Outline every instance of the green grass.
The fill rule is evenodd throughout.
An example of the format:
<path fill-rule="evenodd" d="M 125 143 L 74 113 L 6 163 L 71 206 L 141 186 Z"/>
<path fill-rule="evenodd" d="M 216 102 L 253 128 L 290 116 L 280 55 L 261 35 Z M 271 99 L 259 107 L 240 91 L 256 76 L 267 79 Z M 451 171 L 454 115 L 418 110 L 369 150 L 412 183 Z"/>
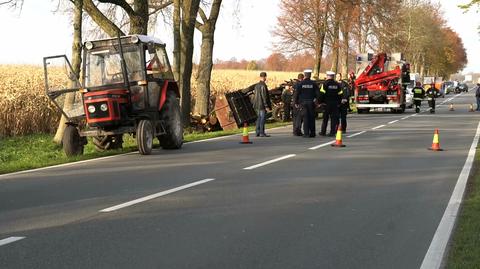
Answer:
<path fill-rule="evenodd" d="M 13 172 L 37 168 L 83 160 L 132 152 L 137 150 L 135 139 L 129 135 L 124 135 L 124 140 L 123 149 L 100 152 L 96 151 L 91 141 L 85 146 L 84 155 L 70 158 L 66 157 L 61 147 L 52 142 L 53 136 L 48 134 L 38 134 L 33 135 L 5 138 L 0 139 L 0 174 Z M 230 131 L 222 131 L 202 133 L 191 133 L 185 134 L 184 141 L 189 142 L 241 133 L 242 129 L 237 129 Z M 270 128 L 285 126 L 291 123 L 270 123 L 265 127 Z M 254 127 L 250 126 L 249 131 L 254 130 Z"/>
<path fill-rule="evenodd" d="M 446 268 L 453 269 L 461 269 L 480 268 L 480 155 L 479 157 L 480 150 L 477 149 L 475 164 L 473 168 L 472 173 L 467 189 L 467 193 L 464 200 L 457 224 L 453 235 L 453 239 Z"/>

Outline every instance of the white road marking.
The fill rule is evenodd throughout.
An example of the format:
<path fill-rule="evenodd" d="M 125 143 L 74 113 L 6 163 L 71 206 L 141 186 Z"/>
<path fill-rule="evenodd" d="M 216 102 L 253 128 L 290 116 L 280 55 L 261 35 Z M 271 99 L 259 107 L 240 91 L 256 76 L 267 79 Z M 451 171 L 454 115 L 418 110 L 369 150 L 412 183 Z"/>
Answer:
<path fill-rule="evenodd" d="M 373 127 L 372 130 L 376 130 L 384 127 L 387 125 L 378 125 L 380 126 Z"/>
<path fill-rule="evenodd" d="M 480 136 L 480 122 L 477 128 L 476 134 L 471 145 L 468 156 L 458 179 L 446 209 L 422 263 L 421 269 L 437 269 L 441 266 L 445 253 L 446 248 L 451 236 L 452 231 L 458 215 L 459 208 L 462 202 L 468 178 L 469 177 L 474 160 L 477 146 Z"/>
<path fill-rule="evenodd" d="M 198 181 L 178 187 L 168 190 L 157 193 L 140 198 L 127 202 L 114 206 L 100 210 L 99 212 L 103 212 L 103 213 L 115 211 L 124 208 L 140 203 L 160 197 L 176 192 L 186 189 L 215 180 L 215 179 L 211 178 L 210 179 L 206 179 Z"/>
<path fill-rule="evenodd" d="M 401 120 L 405 120 L 409 118 L 411 116 L 408 116 L 401 118 Z"/>
<path fill-rule="evenodd" d="M 11 243 L 27 238 L 25 237 L 10 237 L 0 240 L 0 246 L 6 245 Z"/>
<path fill-rule="evenodd" d="M 347 136 L 348 138 L 352 138 L 360 135 L 366 133 L 366 131 L 362 131 L 360 132 Z"/>
<path fill-rule="evenodd" d="M 388 123 L 389 124 L 393 124 L 399 121 L 400 120 L 395 120 Z"/>
<path fill-rule="evenodd" d="M 286 159 L 297 156 L 295 155 L 297 154 L 291 154 L 287 155 L 271 160 L 258 164 L 244 168 L 242 169 L 247 170 L 251 170 L 264 166 L 280 161 Z"/>
<path fill-rule="evenodd" d="M 335 141 L 336 140 L 332 141 L 316 146 L 309 148 L 309 150 L 316 150 L 323 147 L 333 144 Z"/>

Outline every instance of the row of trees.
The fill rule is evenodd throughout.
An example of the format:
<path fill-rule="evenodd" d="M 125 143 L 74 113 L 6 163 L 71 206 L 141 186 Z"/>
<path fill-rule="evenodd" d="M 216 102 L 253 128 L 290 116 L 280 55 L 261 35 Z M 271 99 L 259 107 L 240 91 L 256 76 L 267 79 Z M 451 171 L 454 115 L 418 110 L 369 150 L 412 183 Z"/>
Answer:
<path fill-rule="evenodd" d="M 354 59 L 350 56 L 358 52 L 383 51 L 388 53 L 397 52 L 402 52 L 413 65 L 414 71 L 424 74 L 447 76 L 463 69 L 467 62 L 466 52 L 461 39 L 456 32 L 446 26 L 439 4 L 434 4 L 428 0 L 404 0 L 400 1 L 378 0 L 280 0 L 281 13 L 278 17 L 278 22 L 273 32 L 276 38 L 274 44 L 277 51 L 282 52 L 288 55 L 303 52 L 308 52 L 314 56 L 314 74 L 318 74 L 324 64 L 323 60 L 327 54 L 332 61 L 327 68 L 337 72 L 347 73 Z"/>

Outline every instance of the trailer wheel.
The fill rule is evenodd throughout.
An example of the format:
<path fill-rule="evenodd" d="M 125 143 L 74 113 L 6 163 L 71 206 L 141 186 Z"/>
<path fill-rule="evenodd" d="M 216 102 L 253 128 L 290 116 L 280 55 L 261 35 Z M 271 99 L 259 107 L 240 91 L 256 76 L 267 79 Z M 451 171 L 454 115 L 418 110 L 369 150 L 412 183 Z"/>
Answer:
<path fill-rule="evenodd" d="M 284 120 L 284 111 L 283 107 L 278 106 L 274 108 L 272 113 L 273 115 L 273 117 L 275 121 L 279 121 L 279 122 Z"/>
<path fill-rule="evenodd" d="M 140 154 L 145 155 L 150 155 L 152 151 L 153 145 L 153 140 L 154 132 L 152 124 L 149 120 L 140 120 L 137 126 L 136 136 L 137 144 Z"/>
<path fill-rule="evenodd" d="M 174 92 L 168 90 L 166 101 L 160 113 L 161 120 L 163 120 L 166 133 L 162 135 L 157 137 L 160 143 L 160 146 L 164 149 L 178 149 L 182 147 L 183 141 L 183 127 L 179 102 Z"/>
<path fill-rule="evenodd" d="M 82 155 L 83 153 L 84 148 L 84 144 L 82 139 L 79 134 L 78 130 L 75 126 L 71 125 L 68 125 L 65 129 L 62 141 L 64 151 L 67 157 L 77 156 L 78 155 Z"/>
<path fill-rule="evenodd" d="M 123 135 L 116 135 L 112 136 L 94 136 L 93 138 L 93 142 L 97 151 L 102 152 L 106 150 L 114 149 L 118 149 L 122 148 L 123 142 Z"/>

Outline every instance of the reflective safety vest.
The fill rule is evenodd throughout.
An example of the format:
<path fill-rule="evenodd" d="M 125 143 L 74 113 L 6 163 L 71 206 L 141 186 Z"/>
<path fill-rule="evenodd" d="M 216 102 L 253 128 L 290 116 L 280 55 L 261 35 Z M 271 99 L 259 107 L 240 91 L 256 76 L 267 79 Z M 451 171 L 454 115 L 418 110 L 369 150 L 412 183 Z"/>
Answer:
<path fill-rule="evenodd" d="M 424 96 L 425 96 L 425 92 L 423 88 L 418 87 L 414 87 L 412 91 L 414 96 L 413 100 L 423 100 Z"/>

